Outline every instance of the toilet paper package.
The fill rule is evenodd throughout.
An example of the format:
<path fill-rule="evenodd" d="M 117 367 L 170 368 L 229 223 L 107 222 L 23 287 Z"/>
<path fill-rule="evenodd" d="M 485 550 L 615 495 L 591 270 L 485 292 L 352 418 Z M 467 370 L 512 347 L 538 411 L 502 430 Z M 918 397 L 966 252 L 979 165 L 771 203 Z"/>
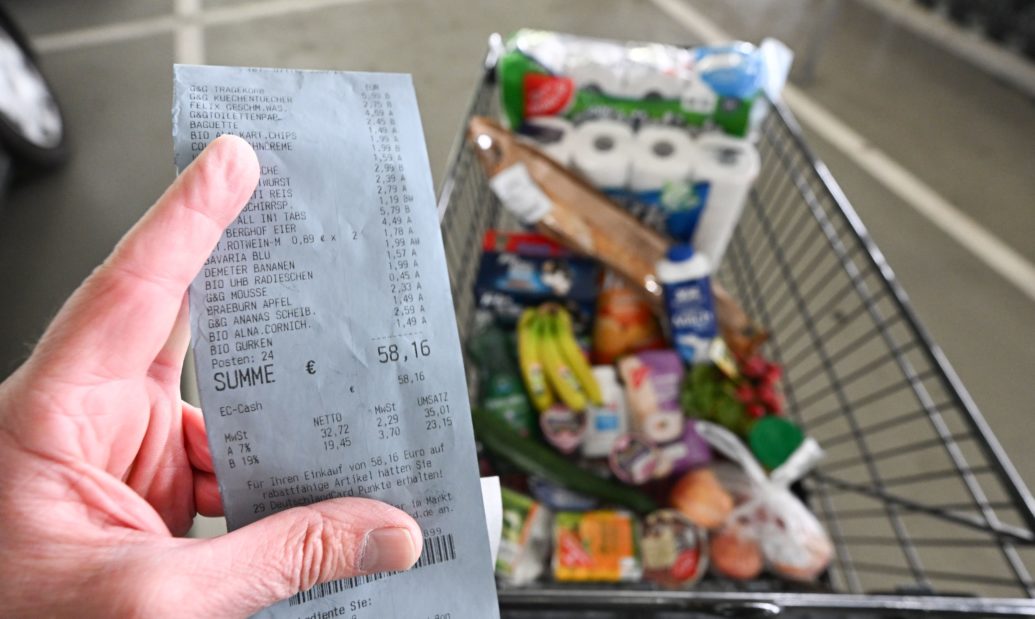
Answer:
<path fill-rule="evenodd" d="M 537 116 L 562 116 L 576 122 L 600 118 L 656 122 L 685 126 L 714 126 L 731 135 L 746 136 L 761 119 L 766 95 L 778 97 L 790 66 L 791 50 L 774 39 L 766 39 L 759 47 L 744 42 L 689 48 L 653 43 L 611 41 L 522 28 L 508 39 L 497 64 L 503 112 L 512 128 L 520 127 L 524 119 Z"/>
<path fill-rule="evenodd" d="M 687 131 L 678 127 L 655 126 L 644 126 L 637 132 L 631 144 L 629 189 L 634 192 L 659 193 L 668 185 L 688 181 L 691 177 L 693 164 L 696 158 L 696 148 L 693 140 Z"/>
<path fill-rule="evenodd" d="M 682 96 L 687 81 L 674 74 L 656 71 L 652 67 L 640 65 L 634 65 L 626 70 L 621 77 L 623 83 L 622 88 L 624 96 L 634 99 L 649 100 L 673 100 L 678 99 Z"/>
<path fill-rule="evenodd" d="M 671 126 L 647 125 L 635 133 L 630 143 L 628 183 L 625 188 L 596 184 L 615 201 L 647 225 L 680 241 L 690 241 L 717 266 L 721 260 L 739 219 L 749 192 L 759 173 L 760 163 L 758 150 L 747 140 L 724 135 L 717 131 L 707 132 L 695 139 L 683 128 Z M 586 175 L 593 183 L 598 178 L 617 178 L 613 175 Z M 611 153 L 611 160 L 620 160 L 618 153 Z"/>
<path fill-rule="evenodd" d="M 707 186 L 693 182 L 695 164 L 700 159 L 696 144 L 690 134 L 684 128 L 668 126 L 644 126 L 637 132 L 633 144 L 628 192 L 615 198 L 640 219 L 678 239 L 687 238 L 695 226 L 705 202 Z"/>
<path fill-rule="evenodd" d="M 616 71 L 613 67 L 588 57 L 570 62 L 571 66 L 576 70 L 571 71 L 571 76 L 577 89 L 604 94 L 615 94 L 622 93 L 624 88 L 624 77 L 621 71 Z"/>
<path fill-rule="evenodd" d="M 758 151 L 750 142 L 716 133 L 701 135 L 697 140 L 697 159 L 694 165 L 694 178 L 697 185 L 701 186 L 701 194 L 705 196 L 704 208 L 692 233 L 692 243 L 696 251 L 706 255 L 714 271 L 719 267 L 730 239 L 742 212 L 750 190 L 759 173 L 760 163 Z"/>
<path fill-rule="evenodd" d="M 596 187 L 605 190 L 622 190 L 628 185 L 633 153 L 634 135 L 629 125 L 621 121 L 609 120 L 593 120 L 580 124 L 575 130 L 572 142 L 572 166 Z"/>
<path fill-rule="evenodd" d="M 525 119 L 520 128 L 518 134 L 524 141 L 536 147 L 563 166 L 570 166 L 572 157 L 574 127 L 571 122 L 563 118 L 544 116 Z"/>

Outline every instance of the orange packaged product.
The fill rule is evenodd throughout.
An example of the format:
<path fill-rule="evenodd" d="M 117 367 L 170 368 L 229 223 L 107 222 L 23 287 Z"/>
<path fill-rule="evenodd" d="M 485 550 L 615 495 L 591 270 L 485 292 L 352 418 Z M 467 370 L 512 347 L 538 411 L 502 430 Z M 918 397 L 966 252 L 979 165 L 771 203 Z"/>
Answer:
<path fill-rule="evenodd" d="M 731 579 L 745 581 L 757 578 L 764 569 L 764 560 L 761 549 L 757 541 L 750 532 L 744 531 L 747 527 L 734 523 L 728 524 L 716 533 L 712 534 L 710 541 L 710 552 L 713 569 L 720 574 Z"/>
<path fill-rule="evenodd" d="M 733 499 L 718 481 L 713 471 L 707 468 L 698 468 L 687 473 L 676 482 L 671 491 L 670 500 L 674 508 L 686 515 L 694 524 L 705 529 L 713 529 L 722 526 L 734 508 Z"/>
<path fill-rule="evenodd" d="M 636 519 L 627 512 L 608 510 L 586 512 L 560 512 L 556 514 L 554 525 L 554 552 L 552 564 L 554 579 L 560 582 L 628 582 L 640 580 L 642 569 L 638 555 L 638 533 Z"/>
<path fill-rule="evenodd" d="M 639 293 L 611 271 L 607 271 L 597 302 L 597 311 L 594 323 L 592 356 L 595 364 L 611 364 L 624 355 L 640 351 L 665 347 L 666 343 L 658 321 L 650 306 Z"/>

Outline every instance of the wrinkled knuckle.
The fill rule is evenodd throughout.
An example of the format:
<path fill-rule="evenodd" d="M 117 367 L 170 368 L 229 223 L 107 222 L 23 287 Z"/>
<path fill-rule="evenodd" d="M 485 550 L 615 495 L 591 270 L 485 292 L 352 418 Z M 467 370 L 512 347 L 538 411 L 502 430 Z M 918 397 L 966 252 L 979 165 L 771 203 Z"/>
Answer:
<path fill-rule="evenodd" d="M 295 592 L 306 590 L 325 579 L 329 576 L 328 555 L 329 550 L 333 547 L 329 540 L 330 533 L 328 524 L 321 513 L 316 509 L 305 508 L 305 516 L 299 519 L 297 533 L 291 538 L 296 541 L 293 549 L 294 559 L 293 563 L 294 567 L 292 584 L 295 588 Z"/>

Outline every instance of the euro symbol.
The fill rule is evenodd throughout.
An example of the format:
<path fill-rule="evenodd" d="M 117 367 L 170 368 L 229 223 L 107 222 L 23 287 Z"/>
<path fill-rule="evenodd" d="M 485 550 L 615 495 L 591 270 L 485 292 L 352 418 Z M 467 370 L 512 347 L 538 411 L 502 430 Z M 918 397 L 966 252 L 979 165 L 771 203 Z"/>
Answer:
<path fill-rule="evenodd" d="M 309 360 L 305 366 L 306 371 L 311 375 L 316 373 L 315 360 Z"/>

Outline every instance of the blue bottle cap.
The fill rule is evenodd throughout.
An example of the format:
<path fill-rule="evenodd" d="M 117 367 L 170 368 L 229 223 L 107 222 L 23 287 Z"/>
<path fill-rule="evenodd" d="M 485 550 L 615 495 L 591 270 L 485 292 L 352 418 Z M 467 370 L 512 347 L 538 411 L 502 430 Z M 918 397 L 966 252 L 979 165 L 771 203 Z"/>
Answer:
<path fill-rule="evenodd" d="M 694 250 L 691 244 L 687 243 L 685 244 L 677 244 L 670 247 L 666 255 L 667 259 L 672 262 L 680 262 L 690 260 L 694 255 Z"/>

